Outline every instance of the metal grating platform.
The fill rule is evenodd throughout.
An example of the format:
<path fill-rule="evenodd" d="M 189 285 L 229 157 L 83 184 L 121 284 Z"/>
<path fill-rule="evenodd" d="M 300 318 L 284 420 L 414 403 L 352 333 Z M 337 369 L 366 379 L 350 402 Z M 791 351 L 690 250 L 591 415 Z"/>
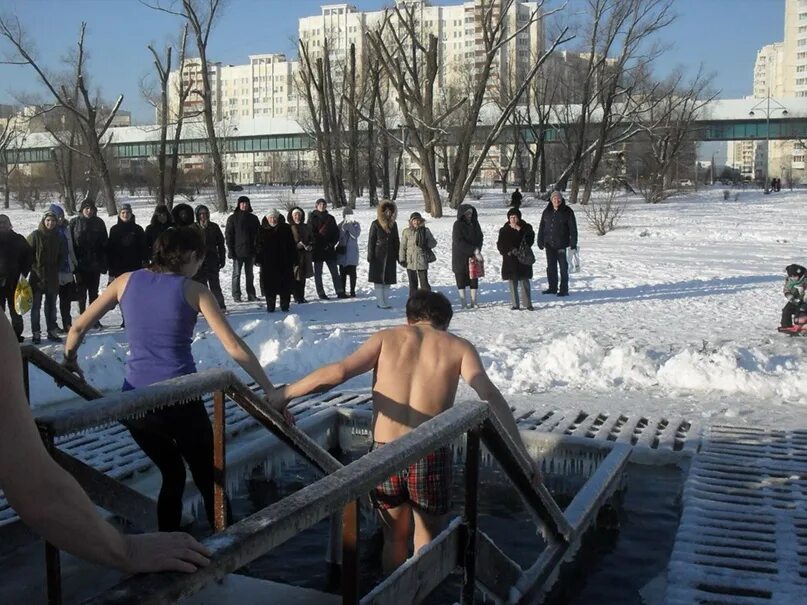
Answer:
<path fill-rule="evenodd" d="M 533 411 L 516 415 L 520 430 L 530 430 L 577 437 L 620 442 L 633 446 L 635 453 L 689 455 L 697 447 L 699 428 L 684 419 L 651 419 L 647 417 L 577 411 Z M 125 481 L 152 468 L 152 463 L 134 442 L 124 426 L 115 424 L 58 440 L 57 445 L 60 449 L 117 480 Z M 290 407 L 298 421 L 328 407 L 371 410 L 371 393 L 367 391 L 353 392 L 335 392 L 312 396 L 295 401 Z M 233 402 L 226 400 L 226 431 L 228 442 L 244 432 L 258 429 L 260 424 Z M 18 521 L 16 513 L 10 508 L 0 492 L 0 527 Z M 208 399 L 205 404 L 212 415 L 212 401 Z"/>
<path fill-rule="evenodd" d="M 684 489 L 682 517 L 668 569 L 666 600 L 667 605 L 762 605 L 807 603 L 807 431 L 783 431 L 716 425 L 704 432 L 700 452 L 694 457 Z"/>

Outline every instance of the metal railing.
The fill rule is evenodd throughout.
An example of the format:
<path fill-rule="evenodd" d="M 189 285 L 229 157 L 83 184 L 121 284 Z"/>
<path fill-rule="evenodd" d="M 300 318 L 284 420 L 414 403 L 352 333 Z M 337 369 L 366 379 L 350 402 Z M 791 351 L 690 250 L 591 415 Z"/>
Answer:
<path fill-rule="evenodd" d="M 484 402 L 462 402 L 426 422 L 407 435 L 344 466 L 298 429 L 285 424 L 280 414 L 262 404 L 261 399 L 227 370 L 209 370 L 140 389 L 99 398 L 76 408 L 39 416 L 36 420 L 46 444 L 62 464 L 61 456 L 54 444 L 55 438 L 170 405 L 190 401 L 213 391 L 215 448 L 216 533 L 203 541 L 213 554 L 210 565 L 192 574 L 170 573 L 139 575 L 127 579 L 86 603 L 172 603 L 197 592 L 209 583 L 235 571 L 325 518 L 342 512 L 342 603 L 416 603 L 424 598 L 458 567 L 463 569 L 461 603 L 473 604 L 478 586 L 502 602 L 526 603 L 534 601 L 553 571 L 579 539 L 613 489 L 628 460 L 630 446 L 616 443 L 564 512 L 545 487 L 530 484 L 530 464 Z M 452 443 L 465 436 L 465 489 L 463 514 L 429 545 L 360 599 L 358 566 L 359 534 L 358 501 L 374 486 L 438 448 Z M 229 397 L 326 476 L 321 479 L 225 529 L 224 396 Z M 502 552 L 477 526 L 481 445 L 485 445 L 523 499 L 546 540 L 546 547 L 530 568 L 522 569 Z M 27 359 L 82 396 L 92 395 L 87 386 L 36 349 Z M 49 546 L 49 603 L 59 603 L 58 580 L 58 550 Z M 106 493 L 111 507 L 129 488 L 107 477 L 95 496 L 101 498 L 110 481 L 120 488 Z M 102 475 L 90 467 L 89 476 Z"/>

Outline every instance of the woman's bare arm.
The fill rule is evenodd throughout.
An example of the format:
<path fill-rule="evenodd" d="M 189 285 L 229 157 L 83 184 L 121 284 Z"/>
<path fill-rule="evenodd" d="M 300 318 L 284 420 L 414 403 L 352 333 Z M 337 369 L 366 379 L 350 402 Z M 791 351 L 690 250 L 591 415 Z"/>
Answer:
<path fill-rule="evenodd" d="M 0 401 L 0 483 L 9 502 L 25 523 L 56 546 L 86 560 L 119 568 L 129 572 L 144 572 L 173 570 L 190 572 L 207 564 L 208 551 L 189 535 L 182 533 L 145 534 L 134 536 L 124 536 L 100 517 L 96 508 L 72 476 L 56 464 L 44 448 L 27 403 L 23 387 L 21 358 L 15 335 L 5 315 L 0 312 L 0 366 L 4 369 L 5 389 Z"/>

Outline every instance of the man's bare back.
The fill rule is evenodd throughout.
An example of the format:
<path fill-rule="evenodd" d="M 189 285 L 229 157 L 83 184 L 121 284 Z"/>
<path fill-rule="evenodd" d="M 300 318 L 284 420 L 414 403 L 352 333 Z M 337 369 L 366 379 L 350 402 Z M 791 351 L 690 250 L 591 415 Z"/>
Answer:
<path fill-rule="evenodd" d="M 453 406 L 464 358 L 472 351 L 472 347 L 464 340 L 445 331 L 437 329 L 427 322 L 420 322 L 415 324 L 387 329 L 375 335 L 380 339 L 380 350 L 374 370 L 373 399 L 374 405 L 374 422 L 373 433 L 375 441 L 384 443 L 396 440 L 424 422 Z"/>

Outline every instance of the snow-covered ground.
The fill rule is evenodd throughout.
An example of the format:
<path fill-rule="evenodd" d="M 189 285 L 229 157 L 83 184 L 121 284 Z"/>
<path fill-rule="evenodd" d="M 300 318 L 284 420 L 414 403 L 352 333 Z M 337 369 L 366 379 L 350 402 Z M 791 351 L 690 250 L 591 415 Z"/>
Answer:
<path fill-rule="evenodd" d="M 485 236 L 486 277 L 481 281 L 479 310 L 456 310 L 451 330 L 475 343 L 493 380 L 517 408 L 579 409 L 594 412 L 642 413 L 656 417 L 682 416 L 694 420 L 804 427 L 800 420 L 807 411 L 807 339 L 789 337 L 775 332 L 784 300 L 781 291 L 785 265 L 807 262 L 803 236 L 807 231 L 807 192 L 783 192 L 766 196 L 759 191 L 741 191 L 738 200 L 724 201 L 719 187 L 649 205 L 636 197 L 623 198 L 627 209 L 618 230 L 598 238 L 585 222 L 584 207 L 575 206 L 579 224 L 582 271 L 571 278 L 571 297 L 541 296 L 546 284 L 543 253 L 538 251 L 532 290 L 536 311 L 511 311 L 507 284 L 500 279 L 500 257 L 494 248 L 498 230 L 504 223 L 508 196 L 491 190 L 476 204 Z M 407 290 L 405 272 L 399 268 L 399 283 L 393 290 L 393 310 L 376 309 L 364 262 L 359 268 L 358 299 L 317 301 L 309 279 L 309 305 L 293 305 L 291 314 L 267 314 L 260 304 L 231 302 L 229 266 L 221 274 L 231 324 L 254 350 L 274 382 L 286 382 L 350 352 L 373 331 L 402 322 Z M 107 391 L 121 387 L 126 346 L 121 329 L 90 333 L 80 351 L 80 362 L 90 382 Z M 427 221 L 438 242 L 437 260 L 430 268 L 431 284 L 457 302 L 450 262 L 452 211 L 447 208 L 447 217 Z M 193 348 L 199 368 L 234 366 L 204 322 L 200 320 Z M 32 401 L 39 406 L 71 397 L 49 379 L 32 370 Z M 263 189 L 261 193 L 248 193 L 257 215 L 279 206 L 280 190 Z M 25 235 L 35 228 L 41 214 L 17 209 L 8 212 L 17 231 Z M 401 229 L 412 211 L 422 210 L 416 190 L 409 190 L 400 201 L 398 224 Z M 376 211 L 361 199 L 355 214 L 362 225 L 361 252 L 365 257 L 366 234 Z M 146 226 L 151 215 L 151 200 L 131 198 L 139 224 Z M 537 229 L 544 203 L 527 200 L 523 217 Z M 308 211 L 319 194 L 317 190 L 298 190 L 297 200 Z M 350 388 L 369 388 L 369 375 L 349 383 Z M 104 320 L 105 325 L 118 326 L 121 320 L 116 310 Z M 43 349 L 60 358 L 60 346 L 47 346 Z M 223 227 L 227 216 L 215 214 L 211 218 Z"/>

